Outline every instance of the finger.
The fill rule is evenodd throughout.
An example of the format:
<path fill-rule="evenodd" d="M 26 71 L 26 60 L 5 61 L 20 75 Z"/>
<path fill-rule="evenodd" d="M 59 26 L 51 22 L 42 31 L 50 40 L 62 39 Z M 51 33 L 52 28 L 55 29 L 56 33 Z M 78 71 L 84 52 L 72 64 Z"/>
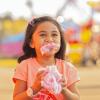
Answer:
<path fill-rule="evenodd" d="M 45 70 L 41 70 L 37 72 L 36 76 L 39 77 L 44 75 L 41 75 L 45 73 Z"/>
<path fill-rule="evenodd" d="M 37 73 L 38 75 L 46 71 L 44 70 L 46 69 L 42 68 L 40 69 L 39 69 Z"/>
<path fill-rule="evenodd" d="M 39 72 L 38 71 L 37 76 L 40 80 L 41 79 L 45 76 L 48 72 L 47 72 L 43 70 Z"/>
<path fill-rule="evenodd" d="M 66 79 L 64 75 L 62 77 L 62 81 L 66 81 Z"/>
<path fill-rule="evenodd" d="M 41 76 L 41 80 L 42 79 L 46 76 L 48 72 L 44 72 L 39 76 Z"/>
<path fill-rule="evenodd" d="M 62 76 L 61 84 L 64 88 L 67 84 L 67 81 L 66 81 L 64 76 Z"/>
<path fill-rule="evenodd" d="M 66 87 L 67 85 L 67 83 L 66 82 L 62 82 L 61 85 L 62 87 Z"/>

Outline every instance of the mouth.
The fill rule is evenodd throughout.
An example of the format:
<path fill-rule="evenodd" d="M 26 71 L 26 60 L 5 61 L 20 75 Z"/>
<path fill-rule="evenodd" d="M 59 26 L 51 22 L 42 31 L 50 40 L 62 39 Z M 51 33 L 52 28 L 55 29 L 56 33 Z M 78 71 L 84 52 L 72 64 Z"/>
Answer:
<path fill-rule="evenodd" d="M 59 47 L 59 45 L 55 43 L 50 43 L 43 45 L 40 50 L 41 50 L 42 55 L 46 53 L 51 52 L 53 50 L 57 50 Z"/>

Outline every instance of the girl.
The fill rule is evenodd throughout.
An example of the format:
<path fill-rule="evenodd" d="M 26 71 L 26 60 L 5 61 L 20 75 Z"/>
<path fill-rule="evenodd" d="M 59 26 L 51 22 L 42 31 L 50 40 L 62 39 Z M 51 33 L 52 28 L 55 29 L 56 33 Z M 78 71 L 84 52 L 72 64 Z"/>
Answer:
<path fill-rule="evenodd" d="M 24 52 L 23 56 L 19 57 L 18 61 L 19 63 L 14 74 L 13 79 L 15 86 L 13 94 L 13 100 L 79 100 L 79 94 L 78 90 L 76 86 L 76 82 L 79 81 L 79 78 L 77 70 L 71 63 L 67 62 L 64 61 L 65 49 L 65 43 L 63 35 L 64 34 L 60 26 L 57 21 L 52 18 L 48 16 L 44 16 L 42 17 L 36 18 L 31 20 L 28 24 L 26 32 L 26 35 L 23 47 L 23 52 Z M 59 82 L 59 86 L 58 90 L 61 90 L 60 93 L 51 92 L 48 88 L 43 87 L 42 83 L 47 73 L 45 70 L 38 70 L 41 69 L 46 69 L 48 65 L 49 66 L 53 66 L 51 65 L 55 65 L 57 69 L 57 70 L 62 76 L 61 75 L 61 79 Z M 52 44 L 55 44 L 52 46 L 48 48 L 50 49 L 45 48 L 43 48 Z"/>

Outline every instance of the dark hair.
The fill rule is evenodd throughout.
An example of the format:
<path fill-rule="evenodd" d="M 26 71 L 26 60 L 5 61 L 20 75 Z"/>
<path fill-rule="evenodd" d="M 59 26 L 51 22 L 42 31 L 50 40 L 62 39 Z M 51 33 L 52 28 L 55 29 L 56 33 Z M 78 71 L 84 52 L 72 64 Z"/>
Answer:
<path fill-rule="evenodd" d="M 19 63 L 23 60 L 27 59 L 31 57 L 36 57 L 36 54 L 35 49 L 31 48 L 30 45 L 31 40 L 32 36 L 32 33 L 33 35 L 36 29 L 39 24 L 44 22 L 47 21 L 48 21 L 54 24 L 54 26 L 55 24 L 58 29 L 60 33 L 61 39 L 61 46 L 59 51 L 55 54 L 55 58 L 61 59 L 64 60 L 65 56 L 65 54 L 66 46 L 64 38 L 64 34 L 59 23 L 54 19 L 52 17 L 46 16 L 42 16 L 44 17 L 35 18 L 31 20 L 28 24 L 26 31 L 25 42 L 24 40 L 23 48 L 23 52 L 24 54 L 18 58 L 18 61 Z"/>

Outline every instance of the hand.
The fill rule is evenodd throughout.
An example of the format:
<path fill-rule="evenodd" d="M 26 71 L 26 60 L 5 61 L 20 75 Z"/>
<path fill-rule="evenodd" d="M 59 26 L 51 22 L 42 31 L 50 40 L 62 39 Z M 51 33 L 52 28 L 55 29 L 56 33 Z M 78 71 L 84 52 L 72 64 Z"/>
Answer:
<path fill-rule="evenodd" d="M 45 70 L 39 70 L 41 71 L 37 72 L 34 82 L 32 86 L 32 87 L 35 92 L 36 93 L 41 90 L 42 86 L 41 87 L 41 82 L 46 74 Z"/>
<path fill-rule="evenodd" d="M 67 84 L 67 82 L 64 76 L 62 76 L 62 79 L 61 84 L 63 90 L 66 86 Z"/>

